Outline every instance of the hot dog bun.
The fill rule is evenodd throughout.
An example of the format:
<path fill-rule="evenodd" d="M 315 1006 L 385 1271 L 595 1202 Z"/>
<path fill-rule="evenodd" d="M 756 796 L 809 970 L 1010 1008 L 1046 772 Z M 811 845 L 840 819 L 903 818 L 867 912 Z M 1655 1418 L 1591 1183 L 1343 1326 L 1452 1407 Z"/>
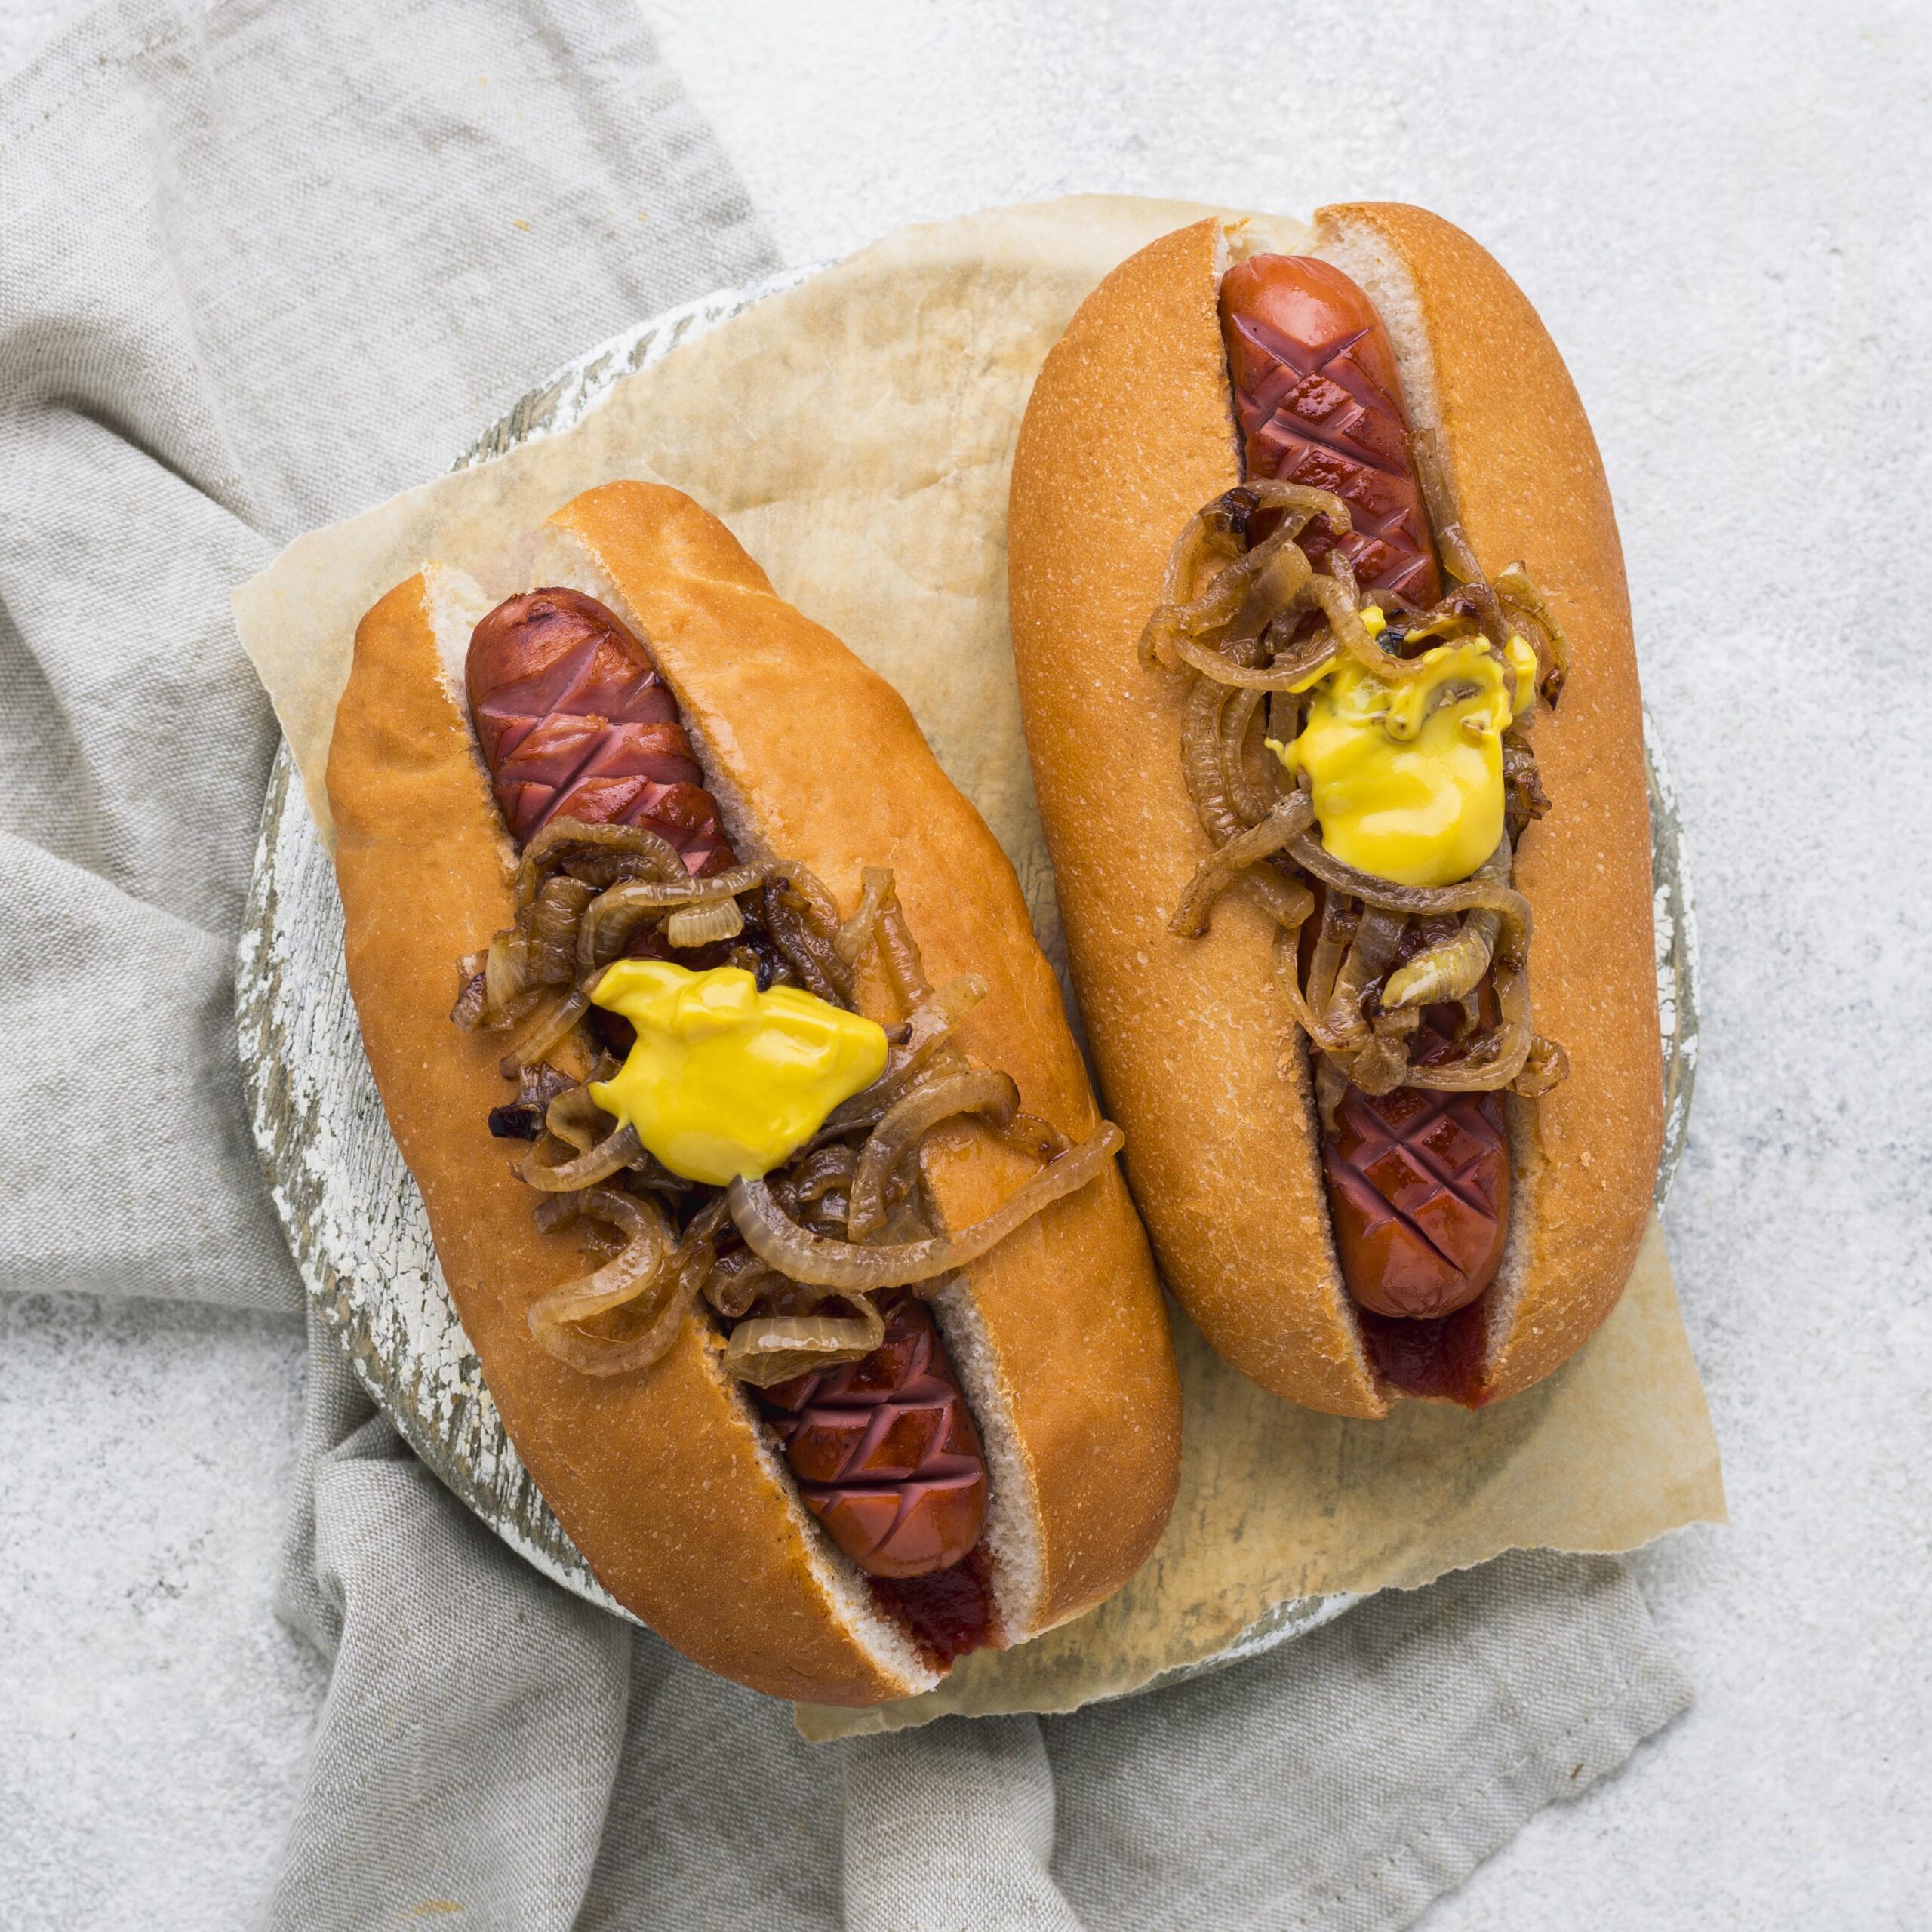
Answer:
<path fill-rule="evenodd" d="M 697 1324 L 655 1369 L 606 1382 L 574 1374 L 532 1341 L 525 1312 L 537 1295 L 583 1270 L 574 1241 L 536 1229 L 531 1196 L 485 1118 L 503 1097 L 497 1041 L 450 1025 L 454 961 L 511 920 L 513 854 L 461 701 L 463 649 L 489 602 L 461 574 L 431 565 L 379 602 L 361 623 L 328 766 L 352 987 L 391 1126 L 423 1196 L 447 1281 L 518 1454 L 595 1573 L 617 1598 L 698 1663 L 762 1691 L 822 1703 L 868 1703 L 930 1687 L 939 1675 L 807 1514 L 745 1391 L 723 1377 Z M 865 864 L 888 864 L 934 980 L 971 970 L 990 989 L 958 1037 L 966 1051 L 1011 1073 L 1026 1108 L 1078 1138 L 1099 1118 L 1012 870 L 979 817 L 940 771 L 903 701 L 831 635 L 785 604 L 724 526 L 677 491 L 620 482 L 586 493 L 551 519 L 539 581 L 585 589 L 631 624 L 677 694 L 737 851 L 802 860 L 851 906 Z M 934 1300 L 934 1310 L 984 1440 L 992 1485 L 986 1541 L 1003 1639 L 1017 1642 L 1081 1612 L 1118 1588 L 1153 1547 L 1178 1479 L 1179 1395 L 1157 1281 L 1123 1183 L 1113 1172 L 1047 1211 Z M 932 1189 L 949 1225 L 971 1217 L 1016 1183 L 1009 1151 L 968 1127 L 928 1148 Z"/>
<path fill-rule="evenodd" d="M 1217 303 L 1221 274 L 1244 247 L 1240 226 L 1210 220 L 1161 238 L 1116 269 L 1084 303 L 1042 368 L 1021 430 L 1014 465 L 1009 534 L 1012 624 L 1026 727 L 1079 993 L 1108 1106 L 1127 1131 L 1128 1175 L 1169 1284 L 1223 1356 L 1272 1393 L 1340 1415 L 1384 1414 L 1390 1397 L 1370 1361 L 1335 1257 L 1306 1057 L 1270 977 L 1270 924 L 1259 909 L 1230 894 L 1199 940 L 1167 930 L 1176 896 L 1210 849 L 1183 784 L 1178 686 L 1139 665 L 1137 638 L 1158 601 L 1169 546 L 1192 513 L 1241 478 Z M 1524 558 L 1571 638 L 1574 661 L 1559 706 L 1537 726 L 1537 755 L 1554 808 L 1524 840 L 1515 878 L 1534 909 L 1535 1023 L 1568 1049 L 1572 1077 L 1537 1104 L 1510 1101 L 1515 1198 L 1504 1261 L 1481 1304 L 1482 1398 L 1515 1394 L 1564 1361 L 1608 1315 L 1628 1278 L 1647 1214 L 1662 1133 L 1641 709 L 1620 543 L 1596 445 L 1561 358 L 1525 298 L 1486 252 L 1451 225 L 1413 207 L 1360 204 L 1321 211 L 1312 251 L 1346 271 L 1372 297 L 1394 343 L 1413 421 L 1436 432 L 1474 547 L 1492 566 Z"/>

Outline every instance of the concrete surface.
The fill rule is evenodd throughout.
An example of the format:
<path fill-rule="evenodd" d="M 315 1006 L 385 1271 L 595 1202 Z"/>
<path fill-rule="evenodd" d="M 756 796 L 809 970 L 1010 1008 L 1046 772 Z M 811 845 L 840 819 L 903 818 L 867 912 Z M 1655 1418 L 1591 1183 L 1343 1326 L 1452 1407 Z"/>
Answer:
<path fill-rule="evenodd" d="M 1667 1232 L 1727 1463 L 1734 1527 L 1683 1536 L 1636 1559 L 1651 1607 L 1700 1686 L 1699 1704 L 1614 1780 L 1542 1816 L 1423 1921 L 1428 1930 L 1920 1927 L 1932 1921 L 1932 1670 L 1924 1636 L 1932 1577 L 1932 1296 L 1922 1258 L 1932 1246 L 1932 1047 L 1918 965 L 1932 941 L 1925 888 L 1932 793 L 1914 620 L 1928 528 L 1932 34 L 1907 5 L 1392 6 L 1359 11 L 1158 5 L 645 4 L 789 260 L 840 253 L 897 223 L 1082 188 L 1176 194 L 1300 211 L 1345 195 L 1423 201 L 1478 234 L 1522 281 L 1566 352 L 1601 440 L 1623 521 L 1647 686 L 1681 795 L 1702 920 L 1706 1025 L 1696 1114 Z M 26 1300 L 0 1312 L 0 1924 L 208 1927 L 245 1924 L 265 1881 L 322 1679 L 267 1606 L 301 1353 L 293 1327 L 206 1312 Z M 72 6 L 0 0 L 0 72 L 18 63 Z"/>

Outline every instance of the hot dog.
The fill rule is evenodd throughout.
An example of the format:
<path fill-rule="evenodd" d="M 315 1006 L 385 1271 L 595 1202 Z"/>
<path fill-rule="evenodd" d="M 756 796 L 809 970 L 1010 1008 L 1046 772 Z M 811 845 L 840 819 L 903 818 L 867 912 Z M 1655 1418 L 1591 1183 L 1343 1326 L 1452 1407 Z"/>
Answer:
<path fill-rule="evenodd" d="M 1647 1215 L 1661 1136 L 1641 714 L 1616 529 L 1593 441 L 1559 357 L 1518 291 L 1469 238 L 1420 210 L 1367 205 L 1322 211 L 1308 247 L 1269 250 L 1242 224 L 1208 221 L 1155 242 L 1100 284 L 1045 363 L 1016 451 L 1008 539 L 1012 623 L 1025 720 L 1070 951 L 1103 1091 L 1129 1134 L 1128 1176 L 1170 1284 L 1224 1357 L 1274 1393 L 1341 1414 L 1378 1416 L 1401 1393 L 1480 1405 L 1529 1386 L 1565 1361 L 1608 1314 L 1629 1275 Z"/>
<path fill-rule="evenodd" d="M 1178 1389 L 1152 1266 L 1012 873 L 981 821 L 940 772 L 904 705 L 833 638 L 783 603 L 724 527 L 675 490 L 617 482 L 574 499 L 544 529 L 535 587 L 494 603 L 459 571 L 429 565 L 364 618 L 329 756 L 350 983 L 390 1125 L 423 1194 L 444 1273 L 514 1444 L 567 1532 L 617 1600 L 706 1666 L 774 1695 L 861 1703 L 929 1687 L 964 1650 L 1022 1641 L 1099 1601 L 1129 1576 L 1157 1539 L 1177 1480 Z"/>
<path fill-rule="evenodd" d="M 578 591 L 552 586 L 505 600 L 475 626 L 466 659 L 466 695 L 494 795 L 514 837 L 523 843 L 554 820 L 644 827 L 665 838 L 693 878 L 709 876 L 737 864 L 672 694 L 641 645 L 606 608 Z M 903 1581 L 964 1562 L 977 1545 L 985 1515 L 986 1475 L 978 1438 L 931 1316 L 915 1301 L 894 1306 L 878 1346 L 859 1361 L 779 1384 L 764 1400 L 804 1503 L 847 1555 L 867 1574 Z M 660 925 L 643 924 L 629 938 L 623 955 L 674 959 L 700 971 L 734 963 L 752 972 L 762 990 L 792 971 L 768 933 L 754 925 L 726 941 L 672 949 Z M 833 1417 L 860 1414 L 870 1427 L 841 1431 Z M 829 1463 L 832 1443 L 854 1433 L 842 1462 Z M 633 1030 L 620 1018 L 613 1044 L 629 1047 Z"/>

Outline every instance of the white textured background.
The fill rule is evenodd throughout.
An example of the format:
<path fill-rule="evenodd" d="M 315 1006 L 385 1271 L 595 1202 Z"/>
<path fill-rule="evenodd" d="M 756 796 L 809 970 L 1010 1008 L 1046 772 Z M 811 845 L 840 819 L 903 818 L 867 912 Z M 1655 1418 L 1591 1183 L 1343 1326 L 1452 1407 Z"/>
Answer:
<path fill-rule="evenodd" d="M 1623 1 L 1571 6 L 1289 6 L 768 4 L 646 0 L 645 8 L 790 260 L 843 252 L 897 223 L 1079 189 L 1183 195 L 1297 212 L 1343 196 L 1420 200 L 1475 232 L 1522 281 L 1565 351 L 1601 439 L 1626 540 L 1646 682 L 1681 793 L 1703 923 L 1706 1059 L 1668 1235 L 1727 1460 L 1735 1526 L 1683 1537 L 1637 1559 L 1651 1607 L 1699 1684 L 1699 1705 L 1613 1780 L 1543 1816 L 1424 1921 L 1428 1929 L 1920 1927 L 1932 1923 L 1932 1045 L 1923 980 L 1932 806 L 1918 605 L 1932 525 L 1932 34 L 1920 6 Z M 300 1390 L 295 1328 L 233 1315 L 0 1300 L 0 1926 L 221 1927 L 245 1923 L 264 1884 L 322 1681 L 318 1666 L 269 1616 L 267 1592 Z M 66 0 L 0 0 L 0 73 L 12 70 L 77 9 Z"/>

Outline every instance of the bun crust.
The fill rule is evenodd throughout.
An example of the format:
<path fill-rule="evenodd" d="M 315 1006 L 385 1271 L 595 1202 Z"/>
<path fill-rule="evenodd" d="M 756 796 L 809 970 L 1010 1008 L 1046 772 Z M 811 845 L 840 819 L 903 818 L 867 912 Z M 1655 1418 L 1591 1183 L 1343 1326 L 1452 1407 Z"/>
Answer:
<path fill-rule="evenodd" d="M 1209 850 L 1182 779 L 1179 684 L 1139 665 L 1137 636 L 1158 600 L 1169 546 L 1192 512 L 1241 478 L 1216 301 L 1232 238 L 1212 219 L 1152 243 L 1098 285 L 1044 364 L 1018 439 L 1008 535 L 1013 630 L 1026 727 L 1074 967 L 1107 1105 L 1128 1132 L 1128 1173 L 1170 1284 L 1223 1356 L 1271 1392 L 1337 1414 L 1381 1415 L 1388 1399 L 1367 1358 L 1334 1251 L 1306 1054 L 1272 982 L 1269 923 L 1238 894 L 1223 898 L 1205 938 L 1183 941 L 1165 930 L 1177 895 Z M 1525 838 L 1517 878 L 1534 911 L 1532 983 L 1537 1027 L 1568 1049 L 1571 1078 L 1534 1109 L 1515 1104 L 1516 1203 L 1504 1265 L 1488 1297 L 1484 1383 L 1497 1396 L 1525 1388 L 1564 1361 L 1608 1314 L 1629 1274 L 1647 1214 L 1662 1134 L 1641 721 L 1620 546 L 1595 445 L 1560 357 L 1520 291 L 1469 238 L 1420 209 L 1361 204 L 1321 211 L 1315 251 L 1349 271 L 1373 298 L 1395 344 L 1414 421 L 1436 429 L 1472 541 L 1490 568 L 1523 557 L 1571 637 L 1574 663 L 1558 709 L 1537 725 L 1536 749 L 1553 809 Z"/>
<path fill-rule="evenodd" d="M 392 591 L 363 619 L 328 759 L 349 974 L 368 1055 L 398 1143 L 423 1194 L 447 1281 L 519 1456 L 601 1582 L 627 1607 L 698 1663 L 768 1694 L 820 1703 L 866 1704 L 930 1688 L 938 1677 L 809 1517 L 743 1391 L 718 1373 L 708 1331 L 695 1321 L 654 1369 L 608 1381 L 574 1374 L 533 1341 L 525 1313 L 536 1297 L 585 1269 L 574 1241 L 535 1228 L 531 1192 L 511 1171 L 519 1146 L 490 1137 L 486 1115 L 504 1098 L 497 1041 L 451 1026 L 456 961 L 512 921 L 514 857 L 438 638 L 434 568 Z M 832 637 L 783 604 L 723 527 L 677 491 L 637 484 L 589 492 L 553 520 L 601 559 L 674 687 L 744 826 L 817 871 L 849 906 L 863 863 L 890 863 L 934 977 L 977 970 L 993 989 L 962 1035 L 970 1051 L 1014 1073 L 1028 1108 L 1078 1135 L 1097 1118 L 1011 872 L 976 815 L 940 773 L 903 703 Z M 1178 1478 L 1179 1396 L 1157 1282 L 1123 1184 L 1112 1172 L 996 1250 L 937 1310 L 987 1440 L 1003 1543 L 988 1543 L 1001 1633 L 1016 1641 L 1109 1594 L 1158 1540 Z M 934 1157 L 948 1215 L 1008 1156 L 968 1131 Z"/>

